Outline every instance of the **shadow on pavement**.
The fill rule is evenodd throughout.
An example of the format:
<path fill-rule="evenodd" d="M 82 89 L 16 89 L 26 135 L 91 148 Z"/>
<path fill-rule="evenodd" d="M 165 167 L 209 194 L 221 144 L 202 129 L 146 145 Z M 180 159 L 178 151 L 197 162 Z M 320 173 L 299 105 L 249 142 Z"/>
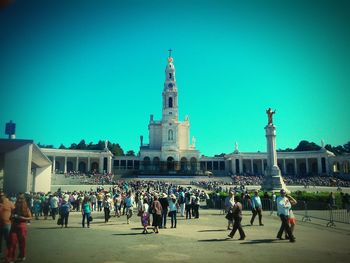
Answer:
<path fill-rule="evenodd" d="M 198 240 L 198 242 L 215 242 L 224 241 L 233 240 L 230 238 L 225 238 L 221 239 L 210 239 Z"/>
<path fill-rule="evenodd" d="M 151 233 L 143 234 L 142 232 L 139 232 L 135 233 L 123 233 L 113 234 L 111 235 L 122 236 L 128 236 L 131 235 L 129 236 L 136 235 L 142 235 L 153 234 Z"/>
<path fill-rule="evenodd" d="M 214 232 L 225 231 L 229 231 L 225 229 L 209 229 L 207 230 L 200 230 L 197 232 Z"/>
<path fill-rule="evenodd" d="M 274 239 L 260 239 L 258 240 L 252 240 L 245 242 L 241 243 L 244 244 L 253 244 L 268 243 L 290 243 L 282 240 Z"/>

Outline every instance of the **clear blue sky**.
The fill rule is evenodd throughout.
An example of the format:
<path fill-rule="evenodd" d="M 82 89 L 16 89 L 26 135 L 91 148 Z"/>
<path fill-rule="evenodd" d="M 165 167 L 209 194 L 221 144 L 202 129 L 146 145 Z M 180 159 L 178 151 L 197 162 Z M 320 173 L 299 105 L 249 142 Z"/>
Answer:
<path fill-rule="evenodd" d="M 10 119 L 17 123 L 17 138 L 34 140 L 43 144 L 65 145 L 85 139 L 87 143 L 106 139 L 120 144 L 124 151 L 131 150 L 138 151 L 140 134 L 148 141 L 148 123 L 150 114 L 154 114 L 155 119 L 161 119 L 161 95 L 165 78 L 164 73 L 169 48 L 173 49 L 179 95 L 179 113 L 181 121 L 188 113 L 191 123 L 191 134 L 197 137 L 197 147 L 202 154 L 209 155 L 233 152 L 236 140 L 241 151 L 266 151 L 266 143 L 264 130 L 267 120 L 265 110 L 269 107 L 277 110 L 274 120 L 277 130 L 277 148 L 293 148 L 303 139 L 319 143 L 322 138 L 328 144 L 336 145 L 343 144 L 350 140 L 350 1 L 300 1 L 296 0 L 276 1 L 213 1 L 77 1 L 17 0 L 0 12 L 0 137 L 5 137 L 4 126 Z"/>

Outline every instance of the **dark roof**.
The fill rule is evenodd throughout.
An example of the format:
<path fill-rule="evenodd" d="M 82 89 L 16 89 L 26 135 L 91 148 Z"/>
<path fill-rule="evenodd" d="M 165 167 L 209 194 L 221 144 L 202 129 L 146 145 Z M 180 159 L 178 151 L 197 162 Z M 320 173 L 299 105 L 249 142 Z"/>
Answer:
<path fill-rule="evenodd" d="M 32 140 L 13 139 L 12 139 L 0 139 L 0 153 L 4 153 L 9 152 L 15 150 L 20 147 L 24 145 L 34 143 L 34 141 Z"/>

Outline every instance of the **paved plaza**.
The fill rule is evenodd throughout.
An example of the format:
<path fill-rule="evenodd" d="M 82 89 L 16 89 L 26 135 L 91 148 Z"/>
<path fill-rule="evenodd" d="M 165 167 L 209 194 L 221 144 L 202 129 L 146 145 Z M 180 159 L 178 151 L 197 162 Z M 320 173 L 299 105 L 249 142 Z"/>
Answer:
<path fill-rule="evenodd" d="M 350 255 L 349 247 L 350 237 L 350 225 L 339 225 L 335 228 L 327 228 L 324 221 L 303 222 L 298 218 L 295 234 L 297 239 L 295 243 L 276 239 L 276 234 L 280 225 L 279 217 L 264 211 L 263 220 L 264 226 L 249 226 L 250 212 L 244 211 L 242 223 L 247 236 L 244 241 L 238 241 L 238 232 L 233 239 L 228 238 L 227 222 L 220 210 L 200 209 L 200 219 L 186 220 L 180 217 L 176 229 L 161 229 L 159 234 L 142 234 L 142 229 L 139 218 L 135 214 L 131 219 L 131 223 L 127 225 L 125 216 L 118 218 L 112 217 L 110 223 L 104 223 L 103 212 L 93 212 L 94 219 L 90 228 L 81 228 L 81 212 L 71 212 L 69 220 L 69 228 L 60 228 L 53 219 L 43 220 L 33 220 L 28 227 L 27 250 L 27 263 L 44 262 L 48 263 L 77 262 L 91 263 L 96 262 L 106 263 L 133 262 L 249 262 L 277 262 L 281 261 L 292 262 L 348 262 Z"/>

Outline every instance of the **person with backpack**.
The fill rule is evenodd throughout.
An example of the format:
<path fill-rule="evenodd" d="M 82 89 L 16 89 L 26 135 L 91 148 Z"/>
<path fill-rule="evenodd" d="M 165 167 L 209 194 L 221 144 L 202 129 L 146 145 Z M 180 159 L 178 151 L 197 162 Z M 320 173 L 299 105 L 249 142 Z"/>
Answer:
<path fill-rule="evenodd" d="M 61 225 L 61 227 L 62 229 L 64 224 L 66 229 L 68 226 L 68 222 L 69 214 L 71 209 L 71 205 L 69 201 L 69 196 L 67 195 L 65 195 L 62 202 L 61 206 L 59 208 L 59 215 L 61 219 L 60 221 Z"/>

